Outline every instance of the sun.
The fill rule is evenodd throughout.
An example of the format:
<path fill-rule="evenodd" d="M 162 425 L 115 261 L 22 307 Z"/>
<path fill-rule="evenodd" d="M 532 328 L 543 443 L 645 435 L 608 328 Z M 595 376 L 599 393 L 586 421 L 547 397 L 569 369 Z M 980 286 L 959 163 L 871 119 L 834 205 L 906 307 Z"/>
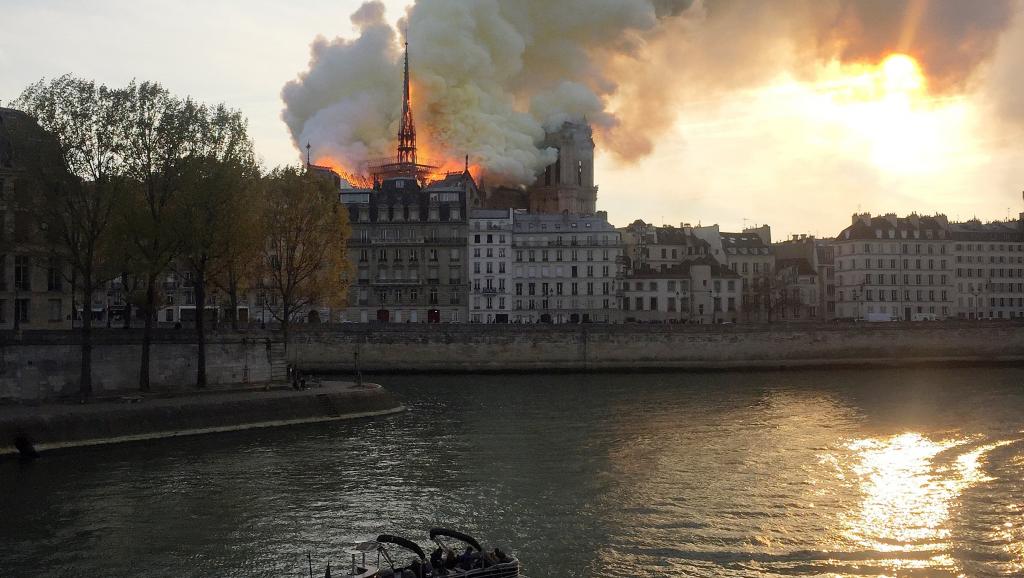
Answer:
<path fill-rule="evenodd" d="M 879 67 L 880 73 L 880 80 L 887 96 L 912 94 L 921 92 L 926 86 L 925 78 L 916 60 L 906 54 L 893 54 L 884 59 Z"/>
<path fill-rule="evenodd" d="M 815 96 L 805 110 L 820 121 L 837 129 L 842 136 L 842 143 L 860 148 L 859 156 L 870 159 L 873 165 L 886 173 L 901 174 L 932 173 L 941 169 L 963 118 L 963 107 L 954 102 L 940 102 L 929 94 L 927 77 L 919 63 L 910 55 L 894 52 L 879 61 L 866 63 L 848 63 L 834 62 L 821 72 L 820 80 L 814 86 Z"/>

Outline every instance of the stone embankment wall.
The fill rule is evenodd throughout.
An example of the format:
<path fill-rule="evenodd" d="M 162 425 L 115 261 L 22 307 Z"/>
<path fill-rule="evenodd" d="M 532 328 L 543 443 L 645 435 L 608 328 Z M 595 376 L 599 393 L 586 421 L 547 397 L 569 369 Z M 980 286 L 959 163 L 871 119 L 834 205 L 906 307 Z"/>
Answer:
<path fill-rule="evenodd" d="M 350 419 L 390 414 L 405 410 L 399 400 L 388 391 L 375 384 L 360 385 L 328 383 L 321 387 L 300 391 L 285 389 L 266 391 L 261 389 L 149 398 L 133 403 L 111 401 L 82 404 L 13 405 L 0 407 L 0 456 L 18 453 L 17 442 L 19 438 L 29 443 L 36 451 L 259 428 Z"/>
<path fill-rule="evenodd" d="M 66 331 L 40 332 L 0 333 L 0 400 L 7 399 L 32 401 L 74 395 L 78 392 L 81 356 L 78 332 Z M 284 378 L 285 365 L 283 345 L 270 335 L 211 334 L 207 347 L 207 364 L 208 382 L 213 385 L 225 386 L 263 383 Z M 98 397 L 138 391 L 142 333 L 137 330 L 101 330 L 95 333 L 92 361 L 94 395 Z M 186 389 L 194 385 L 196 378 L 197 349 L 194 332 L 182 330 L 156 331 L 151 351 L 151 389 L 158 392 Z"/>
<path fill-rule="evenodd" d="M 800 324 L 762 326 L 590 325 L 559 326 L 398 324 L 369 326 L 358 325 L 309 328 L 295 332 L 288 350 L 289 359 L 305 371 L 352 372 L 357 362 L 363 372 L 436 372 L 696 369 L 875 366 L 959 363 L 1024 363 L 1024 323 L 924 323 Z"/>

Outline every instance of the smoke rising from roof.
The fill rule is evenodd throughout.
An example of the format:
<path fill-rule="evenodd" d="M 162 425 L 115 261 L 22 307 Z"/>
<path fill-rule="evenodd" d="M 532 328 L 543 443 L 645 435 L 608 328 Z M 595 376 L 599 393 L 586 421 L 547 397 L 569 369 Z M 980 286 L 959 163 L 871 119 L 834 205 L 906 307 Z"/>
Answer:
<path fill-rule="evenodd" d="M 784 71 L 807 77 L 815 65 L 833 60 L 877 62 L 891 52 L 907 52 L 920 62 L 934 91 L 966 91 L 980 65 L 989 61 L 1014 12 L 1015 0 L 968 2 L 957 0 L 777 0 L 768 3 L 733 0 L 417 0 L 399 25 L 408 29 L 413 80 L 413 98 L 423 156 L 459 158 L 468 153 L 492 183 L 527 184 L 556 157 L 553 150 L 537 148 L 545 133 L 566 121 L 589 120 L 595 127 L 601 147 L 626 161 L 650 154 L 659 135 L 672 126 L 677 104 L 718 91 L 754 87 Z M 328 157 L 355 171 L 364 160 L 392 155 L 402 106 L 399 34 L 386 22 L 383 4 L 371 0 L 351 16 L 359 35 L 353 40 L 316 38 L 308 70 L 283 88 L 284 118 L 298 147 L 312 142 L 317 157 Z"/>

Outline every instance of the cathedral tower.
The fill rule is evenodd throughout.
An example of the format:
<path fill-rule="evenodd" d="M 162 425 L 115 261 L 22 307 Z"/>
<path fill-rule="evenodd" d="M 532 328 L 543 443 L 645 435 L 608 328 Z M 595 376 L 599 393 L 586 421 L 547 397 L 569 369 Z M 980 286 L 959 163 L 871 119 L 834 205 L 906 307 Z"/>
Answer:
<path fill-rule="evenodd" d="M 555 148 L 559 157 L 555 163 L 547 167 L 534 185 L 529 188 L 529 210 L 534 213 L 566 213 L 580 215 L 593 215 L 596 209 L 597 188 L 594 184 L 594 144 L 591 127 L 586 123 L 566 122 L 558 131 L 547 134 L 541 148 Z"/>

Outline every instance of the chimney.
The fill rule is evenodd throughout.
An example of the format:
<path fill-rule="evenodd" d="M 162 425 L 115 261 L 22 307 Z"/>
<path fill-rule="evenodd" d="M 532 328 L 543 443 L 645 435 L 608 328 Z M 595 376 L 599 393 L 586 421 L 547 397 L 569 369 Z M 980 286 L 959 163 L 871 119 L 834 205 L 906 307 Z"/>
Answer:
<path fill-rule="evenodd" d="M 920 224 L 920 220 L 919 216 L 915 213 L 911 213 L 911 215 L 907 218 L 913 228 L 919 228 Z"/>
<path fill-rule="evenodd" d="M 897 227 L 898 219 L 897 215 L 894 213 L 888 213 L 883 216 L 893 227 Z"/>

